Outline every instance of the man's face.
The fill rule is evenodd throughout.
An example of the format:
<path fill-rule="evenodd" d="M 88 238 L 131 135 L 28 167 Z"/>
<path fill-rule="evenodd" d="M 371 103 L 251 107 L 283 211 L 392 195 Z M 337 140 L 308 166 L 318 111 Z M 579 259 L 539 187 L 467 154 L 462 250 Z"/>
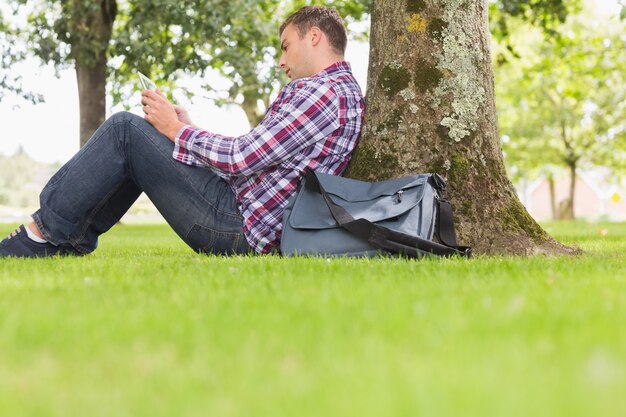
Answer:
<path fill-rule="evenodd" d="M 301 39 L 296 28 L 292 23 L 285 27 L 281 36 L 281 46 L 282 54 L 279 63 L 279 67 L 284 70 L 289 78 L 293 80 L 314 75 L 310 70 L 312 57 L 311 51 L 312 49 L 307 34 Z"/>

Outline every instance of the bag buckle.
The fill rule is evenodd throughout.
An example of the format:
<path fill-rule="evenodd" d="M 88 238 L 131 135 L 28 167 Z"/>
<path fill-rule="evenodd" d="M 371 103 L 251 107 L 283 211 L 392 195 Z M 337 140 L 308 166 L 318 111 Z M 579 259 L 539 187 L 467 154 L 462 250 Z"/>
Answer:
<path fill-rule="evenodd" d="M 402 202 L 402 196 L 404 192 L 404 190 L 399 190 L 394 194 L 396 199 L 396 203 L 398 204 Z"/>
<path fill-rule="evenodd" d="M 435 173 L 431 175 L 430 179 L 433 186 L 443 193 L 446 189 L 446 183 L 444 179 L 441 175 Z"/>

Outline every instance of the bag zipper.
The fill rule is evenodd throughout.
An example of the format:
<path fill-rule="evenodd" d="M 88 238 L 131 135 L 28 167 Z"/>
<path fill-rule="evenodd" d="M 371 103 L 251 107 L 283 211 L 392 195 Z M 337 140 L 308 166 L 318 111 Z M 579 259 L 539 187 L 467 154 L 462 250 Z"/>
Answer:
<path fill-rule="evenodd" d="M 398 204 L 402 202 L 402 196 L 404 192 L 404 190 L 398 190 L 394 195 L 396 199 L 396 204 Z"/>

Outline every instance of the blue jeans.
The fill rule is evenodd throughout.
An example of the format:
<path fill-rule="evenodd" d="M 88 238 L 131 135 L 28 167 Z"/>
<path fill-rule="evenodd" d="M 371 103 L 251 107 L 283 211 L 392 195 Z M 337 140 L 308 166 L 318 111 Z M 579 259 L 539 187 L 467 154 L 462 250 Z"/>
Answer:
<path fill-rule="evenodd" d="M 70 246 L 82 253 L 89 253 L 96 249 L 99 235 L 107 231 L 120 220 L 142 192 L 146 194 L 169 224 L 185 243 L 198 252 L 222 254 L 248 253 L 252 251 L 242 232 L 243 223 L 233 191 L 225 181 L 209 168 L 188 166 L 172 159 L 174 144 L 141 117 L 125 112 L 114 115 L 102 124 L 85 146 L 52 177 L 40 195 L 40 209 L 33 214 L 33 219 L 46 239 L 56 245 Z"/>

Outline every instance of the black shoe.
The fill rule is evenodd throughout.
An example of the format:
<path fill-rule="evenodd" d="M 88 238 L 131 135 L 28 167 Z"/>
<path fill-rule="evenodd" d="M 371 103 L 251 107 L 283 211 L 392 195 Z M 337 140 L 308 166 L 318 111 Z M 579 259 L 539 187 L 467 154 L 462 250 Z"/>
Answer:
<path fill-rule="evenodd" d="M 46 257 L 58 255 L 80 255 L 82 254 L 72 248 L 57 246 L 50 243 L 38 243 L 29 238 L 24 225 L 22 225 L 14 231 L 6 238 L 0 242 L 0 258 L 5 257 Z"/>

